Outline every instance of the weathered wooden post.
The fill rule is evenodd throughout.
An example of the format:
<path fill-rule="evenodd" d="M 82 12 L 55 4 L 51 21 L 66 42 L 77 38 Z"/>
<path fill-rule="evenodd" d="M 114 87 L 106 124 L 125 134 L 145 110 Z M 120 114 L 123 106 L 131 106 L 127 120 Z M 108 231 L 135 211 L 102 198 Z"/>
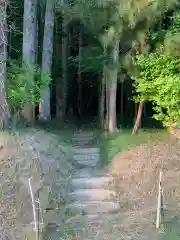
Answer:
<path fill-rule="evenodd" d="M 158 196 L 157 209 L 156 224 L 156 228 L 159 229 L 161 224 L 162 224 L 162 222 L 164 219 L 164 213 L 163 198 L 162 182 L 162 171 L 160 171 L 159 178 Z"/>

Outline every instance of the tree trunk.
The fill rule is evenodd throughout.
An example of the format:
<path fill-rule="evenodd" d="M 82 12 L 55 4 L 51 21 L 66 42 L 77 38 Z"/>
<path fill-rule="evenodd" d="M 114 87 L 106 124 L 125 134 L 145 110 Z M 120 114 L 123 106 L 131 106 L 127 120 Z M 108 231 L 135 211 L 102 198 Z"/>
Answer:
<path fill-rule="evenodd" d="M 81 54 L 82 50 L 81 52 L 82 48 L 82 32 L 79 26 L 79 51 L 78 56 L 79 54 L 78 70 L 78 110 L 79 116 L 81 119 L 82 109 L 82 89 L 81 74 Z"/>
<path fill-rule="evenodd" d="M 12 45 L 13 33 L 12 35 L 13 31 L 11 27 L 8 27 L 9 26 L 11 25 L 11 21 L 7 19 L 7 23 L 8 30 L 7 39 L 8 43 L 7 50 L 7 55 L 10 57 L 12 57 Z M 11 15 L 10 14 L 8 10 L 9 10 L 9 9 L 7 10 L 7 14 Z"/>
<path fill-rule="evenodd" d="M 135 135 L 137 133 L 141 123 L 143 108 L 143 102 L 142 102 L 140 103 L 139 103 L 137 115 L 135 123 L 132 131 L 132 135 Z"/>
<path fill-rule="evenodd" d="M 24 0 L 24 7 L 23 26 L 23 60 L 26 65 L 32 67 L 36 62 L 36 56 L 37 36 L 37 1 L 35 0 Z M 27 120 L 32 122 L 34 119 L 34 108 L 31 104 L 26 104 L 23 109 L 22 114 L 25 118 Z M 35 80 L 33 79 L 29 79 L 29 76 L 27 76 L 27 87 L 28 89 L 28 84 L 32 84 L 32 82 L 30 82 Z"/>
<path fill-rule="evenodd" d="M 135 105 L 136 107 L 135 111 L 137 112 L 135 123 L 132 131 L 132 135 L 138 134 L 137 133 L 138 131 L 141 126 L 142 115 L 144 106 L 144 103 L 142 102 L 140 103 L 139 103 L 138 107 L 138 111 L 136 110 L 137 108 L 137 104 Z M 148 49 L 146 44 L 147 40 L 147 34 L 148 33 L 144 32 L 140 34 L 142 34 L 140 45 L 140 47 L 139 51 L 144 54 L 148 54 Z"/>
<path fill-rule="evenodd" d="M 62 119 L 64 119 L 66 114 L 67 98 L 67 92 L 68 80 L 67 76 L 68 64 L 68 30 L 66 24 L 67 26 L 67 21 L 64 13 L 63 12 L 62 33 L 62 88 Z M 64 2 L 63 4 L 65 4 Z"/>
<path fill-rule="evenodd" d="M 100 81 L 100 82 L 99 86 L 100 84 L 99 91 L 100 89 L 99 97 L 100 95 L 99 100 L 99 120 L 101 128 L 104 128 L 104 122 L 105 118 L 104 120 L 105 106 L 105 82 L 104 69 L 103 71 L 102 77 Z"/>
<path fill-rule="evenodd" d="M 100 90 L 99 107 L 99 121 L 101 128 L 106 129 L 107 129 L 107 124 L 108 120 L 106 123 L 106 117 L 107 113 L 105 116 L 106 105 L 109 105 L 105 103 L 106 99 L 106 71 L 105 73 L 106 67 L 105 59 L 106 55 L 106 49 L 104 45 L 104 60 L 102 72 L 102 76 L 100 80 Z"/>
<path fill-rule="evenodd" d="M 58 71 L 56 73 L 56 79 L 55 83 L 56 89 L 56 117 L 57 119 L 61 119 L 62 117 L 62 83 L 60 74 L 62 74 L 59 71 L 59 64 L 61 61 L 61 29 L 61 25 L 59 23 L 59 19 L 57 16 L 55 19 L 55 52 L 56 68 Z"/>
<path fill-rule="evenodd" d="M 107 131 L 108 129 L 109 115 L 109 84 L 107 75 L 107 71 L 105 71 L 107 67 L 107 65 L 104 69 L 105 83 L 105 94 L 106 104 L 106 108 L 105 123 L 105 127 L 104 127 Z"/>
<path fill-rule="evenodd" d="M 146 117 L 146 104 L 144 102 L 143 111 L 143 115 L 145 119 Z"/>
<path fill-rule="evenodd" d="M 123 119 L 124 111 L 124 84 L 125 83 L 121 82 L 121 99 L 120 106 L 121 106 L 120 110 L 121 114 L 121 118 Z"/>
<path fill-rule="evenodd" d="M 54 0 L 47 0 L 46 5 L 45 23 L 44 28 L 43 50 L 42 57 L 42 72 L 49 75 L 50 77 L 51 73 L 52 63 L 53 50 L 53 46 L 54 26 L 54 10 L 55 5 Z M 46 89 L 41 90 L 41 95 L 42 101 L 41 106 L 40 119 L 42 119 L 47 120 L 51 118 L 50 100 L 51 96 L 50 89 L 50 82 L 49 85 Z"/>
<path fill-rule="evenodd" d="M 111 51 L 111 55 L 113 63 L 113 64 L 109 69 L 109 80 L 108 78 L 109 84 L 109 106 L 108 123 L 108 129 L 111 134 L 117 130 L 116 121 L 116 104 L 117 86 L 118 69 L 119 57 L 119 41 L 117 40 L 114 45 Z"/>
<path fill-rule="evenodd" d="M 0 45 L 0 114 L 1 128 L 3 129 L 7 129 L 9 126 L 9 109 L 7 101 L 6 89 L 7 89 L 6 83 L 7 77 L 7 68 L 6 64 L 7 60 L 7 22 L 6 16 L 7 2 L 6 0 L 0 0 Z"/>

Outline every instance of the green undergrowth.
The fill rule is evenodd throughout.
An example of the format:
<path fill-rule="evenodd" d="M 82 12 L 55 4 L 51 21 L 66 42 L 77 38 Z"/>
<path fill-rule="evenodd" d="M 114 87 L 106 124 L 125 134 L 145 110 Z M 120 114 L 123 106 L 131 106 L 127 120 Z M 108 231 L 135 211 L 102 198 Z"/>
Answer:
<path fill-rule="evenodd" d="M 167 221 L 165 221 L 163 228 L 165 228 L 161 231 L 163 231 L 163 235 L 162 239 L 165 240 L 176 240 L 180 239 L 180 233 L 179 226 L 180 220 L 180 216 L 175 216 L 173 217 Z"/>
<path fill-rule="evenodd" d="M 133 147 L 146 143 L 151 140 L 162 140 L 167 138 L 168 134 L 165 130 L 159 129 L 154 129 L 140 130 L 137 135 L 133 136 L 131 134 L 131 130 L 129 129 L 123 129 L 118 132 L 114 134 L 102 134 L 101 136 L 101 140 L 99 143 L 101 148 L 102 164 L 105 165 L 109 164 L 113 158 L 114 157 L 119 153 L 126 151 Z"/>

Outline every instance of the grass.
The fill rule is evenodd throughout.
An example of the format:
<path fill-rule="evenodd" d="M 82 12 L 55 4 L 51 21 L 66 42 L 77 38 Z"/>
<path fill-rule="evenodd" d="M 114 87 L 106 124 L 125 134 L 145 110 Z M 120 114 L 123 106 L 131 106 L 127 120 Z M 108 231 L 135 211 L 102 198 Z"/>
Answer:
<path fill-rule="evenodd" d="M 124 129 L 119 132 L 114 134 L 102 135 L 100 143 L 101 148 L 102 152 L 102 158 L 103 165 L 109 164 L 114 156 L 115 156 L 119 153 L 129 150 L 131 148 L 147 142 L 154 139 L 162 139 L 160 140 L 167 138 L 168 134 L 165 130 L 155 129 L 154 130 L 150 129 L 144 130 L 140 130 L 138 134 L 134 136 L 131 135 L 131 130 L 129 129 Z"/>
<path fill-rule="evenodd" d="M 163 240 L 176 240 L 180 239 L 179 223 L 179 217 L 175 217 L 172 219 L 166 224 L 168 226 L 165 229 L 164 233 L 164 237 Z"/>

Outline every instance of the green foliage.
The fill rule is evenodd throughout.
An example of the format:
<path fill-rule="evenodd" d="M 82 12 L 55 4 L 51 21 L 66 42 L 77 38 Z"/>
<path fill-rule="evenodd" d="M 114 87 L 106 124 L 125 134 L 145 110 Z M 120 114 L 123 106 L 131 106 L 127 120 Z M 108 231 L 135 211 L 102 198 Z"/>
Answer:
<path fill-rule="evenodd" d="M 145 101 L 151 101 L 154 105 L 154 109 L 156 113 L 154 116 L 154 118 L 161 121 L 165 127 L 173 126 L 177 126 L 180 122 L 180 58 L 170 55 L 164 53 L 162 48 L 160 52 L 152 53 L 147 56 L 139 55 L 134 58 L 134 64 L 138 70 L 138 74 L 133 77 L 135 89 L 137 94 L 135 98 L 136 102 Z"/>
<path fill-rule="evenodd" d="M 99 72 L 102 70 L 103 64 L 107 57 L 107 56 L 104 55 L 102 49 L 99 47 L 85 47 L 81 48 L 81 54 L 73 58 L 68 59 L 74 64 L 78 66 L 79 62 L 81 63 L 81 71 L 84 72 L 88 72 L 92 71 Z"/>
<path fill-rule="evenodd" d="M 171 27 L 170 28 L 171 32 L 176 33 L 180 30 L 180 12 L 179 11 L 175 11 L 177 12 L 174 12 L 173 16 L 171 18 Z"/>
<path fill-rule="evenodd" d="M 8 67 L 8 97 L 10 106 L 12 111 L 15 112 L 21 109 L 27 104 L 33 105 L 34 106 L 38 103 L 40 102 L 40 89 L 42 89 L 46 87 L 49 82 L 49 76 L 45 73 L 41 73 L 41 70 L 36 66 L 28 66 L 24 64 L 23 67 L 20 62 L 15 61 L 11 61 Z"/>
<path fill-rule="evenodd" d="M 165 51 L 169 54 L 177 56 L 180 56 L 180 13 L 179 11 L 174 13 L 171 19 L 170 26 L 165 36 L 164 43 Z"/>
<path fill-rule="evenodd" d="M 156 114 L 154 114 L 154 118 L 161 121 L 165 127 L 174 126 L 176 127 L 180 122 L 180 75 L 179 77 L 180 62 L 179 58 L 180 54 L 180 34 L 179 36 L 180 28 L 180 14 L 178 10 L 174 12 L 166 29 L 162 28 L 155 32 L 151 30 L 149 31 L 148 36 L 150 44 L 155 44 L 155 52 L 145 56 L 141 53 L 141 54 L 133 58 L 131 63 L 131 56 L 129 56 L 130 63 L 131 71 L 130 71 L 134 81 L 134 85 L 136 90 L 136 94 L 135 99 L 137 102 L 144 101 L 150 101 L 153 103 Z"/>

